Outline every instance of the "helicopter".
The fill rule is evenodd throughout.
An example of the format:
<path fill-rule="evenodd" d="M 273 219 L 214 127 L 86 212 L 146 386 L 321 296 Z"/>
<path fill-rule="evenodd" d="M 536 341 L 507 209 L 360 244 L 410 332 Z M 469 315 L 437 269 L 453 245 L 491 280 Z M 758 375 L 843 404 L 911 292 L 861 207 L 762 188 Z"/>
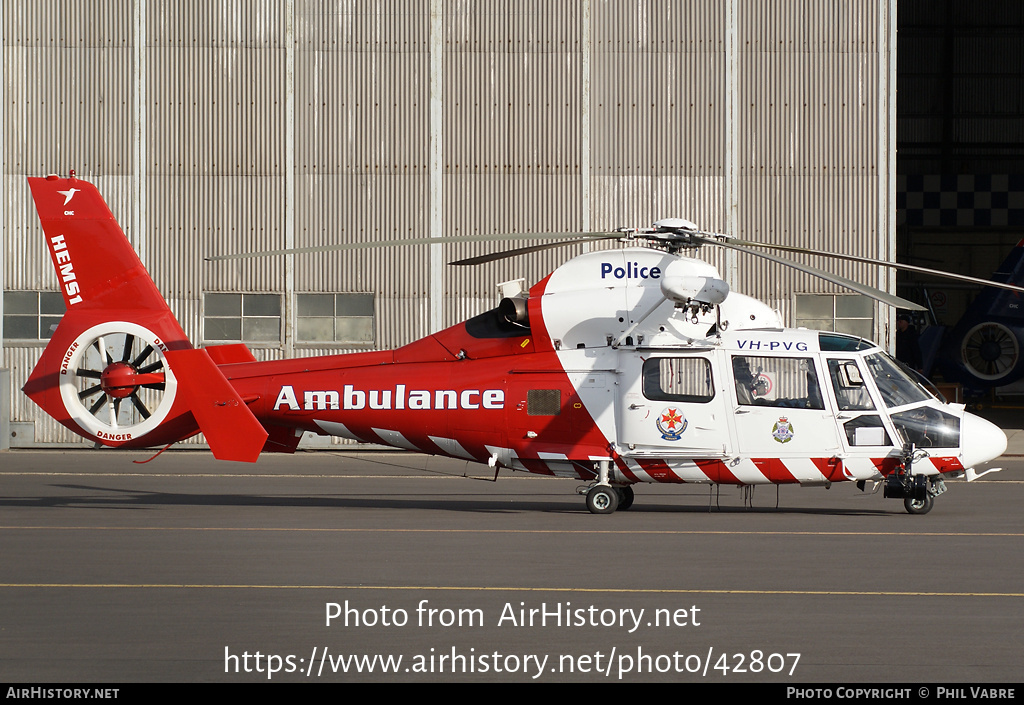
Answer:
<path fill-rule="evenodd" d="M 67 309 L 22 391 L 62 425 L 99 445 L 129 449 L 164 448 L 201 432 L 217 459 L 254 462 L 264 452 L 294 452 L 305 431 L 477 462 L 491 468 L 576 479 L 590 513 L 606 515 L 633 505 L 635 483 L 828 486 L 840 482 L 884 484 L 884 497 L 902 499 L 909 514 L 927 514 L 949 477 L 980 478 L 974 467 L 1002 455 L 1008 440 L 998 426 L 933 396 L 878 345 L 852 335 L 783 327 L 780 313 L 752 297 L 731 291 L 714 266 L 687 254 L 706 244 L 735 248 L 808 271 L 902 309 L 916 304 L 827 272 L 749 248 L 761 245 L 703 231 L 682 218 L 601 236 L 623 241 L 617 249 L 597 250 L 571 258 L 529 289 L 522 280 L 502 283 L 498 307 L 394 350 L 258 362 L 244 343 L 193 347 L 95 186 L 72 175 L 28 179 Z M 457 262 L 464 265 L 565 243 L 556 242 Z"/>

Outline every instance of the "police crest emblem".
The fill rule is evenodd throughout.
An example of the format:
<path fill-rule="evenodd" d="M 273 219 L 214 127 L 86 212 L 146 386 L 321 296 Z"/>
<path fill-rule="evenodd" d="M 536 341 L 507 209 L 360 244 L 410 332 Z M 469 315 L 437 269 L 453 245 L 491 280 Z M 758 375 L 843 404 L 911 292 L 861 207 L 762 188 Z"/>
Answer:
<path fill-rule="evenodd" d="M 774 424 L 772 431 L 772 435 L 775 440 L 780 443 L 787 443 L 793 439 L 794 435 L 794 430 L 793 426 L 787 417 L 780 417 L 778 421 Z"/>

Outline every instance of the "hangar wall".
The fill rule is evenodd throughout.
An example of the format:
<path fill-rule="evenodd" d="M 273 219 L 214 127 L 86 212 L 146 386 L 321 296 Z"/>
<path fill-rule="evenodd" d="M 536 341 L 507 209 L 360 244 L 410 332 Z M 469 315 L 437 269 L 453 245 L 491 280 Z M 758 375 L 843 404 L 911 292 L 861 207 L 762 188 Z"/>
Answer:
<path fill-rule="evenodd" d="M 1016 0 L 992 0 L 985 2 L 901 0 L 899 70 L 900 89 L 897 228 L 900 254 L 907 262 L 980 277 L 990 277 L 1024 233 L 1024 72 L 1024 5 Z M 980 287 L 958 286 L 925 278 L 900 275 L 900 295 L 930 304 L 929 322 L 953 326 L 977 296 Z"/>
<path fill-rule="evenodd" d="M 581 246 L 464 269 L 444 266 L 453 259 L 495 250 L 495 244 L 473 242 L 388 249 L 386 241 L 419 236 L 461 236 L 616 228 L 678 215 L 741 237 L 891 259 L 894 253 L 895 0 L 582 0 L 557 4 L 538 0 L 115 0 L 79 3 L 62 0 L 9 0 L 3 4 L 4 114 L 4 330 L 0 368 L 11 368 L 13 388 L 21 387 L 45 343 L 46 296 L 36 293 L 41 338 L 21 337 L 33 292 L 57 291 L 24 177 L 70 170 L 98 185 L 192 340 L 198 344 L 234 322 L 220 308 L 241 301 L 242 336 L 261 358 L 398 346 L 492 306 L 498 282 L 521 277 L 535 283 Z M 794 312 L 796 294 L 844 293 L 824 282 L 742 255 L 706 253 L 736 289 L 763 299 L 791 320 L 831 324 L 828 311 Z M 75 439 L 16 392 L 9 401 L 14 445 L 71 442 Z M 203 256 L 342 242 L 381 243 L 372 249 L 208 263 Z M 873 267 L 840 262 L 833 271 L 892 290 L 895 279 Z M 870 304 L 863 325 L 885 341 L 891 314 Z M 331 314 L 305 315 L 321 293 L 333 293 L 334 339 L 323 333 Z"/>

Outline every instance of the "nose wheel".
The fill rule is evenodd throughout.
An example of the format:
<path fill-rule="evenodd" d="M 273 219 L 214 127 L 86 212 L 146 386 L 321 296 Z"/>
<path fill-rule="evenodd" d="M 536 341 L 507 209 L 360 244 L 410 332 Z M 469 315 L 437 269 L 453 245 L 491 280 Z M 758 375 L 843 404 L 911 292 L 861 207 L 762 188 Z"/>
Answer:
<path fill-rule="evenodd" d="M 926 494 L 923 498 L 918 499 L 911 497 L 904 498 L 904 505 L 907 512 L 911 514 L 926 514 L 931 510 L 934 504 L 934 497 L 930 494 Z"/>

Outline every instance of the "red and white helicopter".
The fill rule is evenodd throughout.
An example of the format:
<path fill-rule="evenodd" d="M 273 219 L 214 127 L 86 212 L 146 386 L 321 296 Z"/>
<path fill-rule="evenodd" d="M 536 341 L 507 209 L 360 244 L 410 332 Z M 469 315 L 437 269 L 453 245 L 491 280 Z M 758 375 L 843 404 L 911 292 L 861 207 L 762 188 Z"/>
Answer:
<path fill-rule="evenodd" d="M 738 248 L 754 244 L 702 232 L 685 220 L 663 221 L 650 230 L 611 235 L 644 245 L 577 255 L 530 289 L 507 282 L 498 308 L 394 350 L 261 362 L 241 343 L 194 349 L 95 187 L 72 176 L 28 179 L 68 310 L 23 389 L 34 402 L 63 425 L 98 444 L 124 448 L 159 448 L 202 432 L 217 459 L 255 461 L 262 452 L 293 452 L 306 431 L 485 463 L 490 466 L 583 480 L 589 511 L 607 514 L 631 506 L 635 482 L 827 486 L 836 482 L 885 482 L 885 497 L 902 498 L 909 513 L 926 513 L 945 488 L 944 476 L 979 477 L 972 467 L 1002 455 L 1008 439 L 997 426 L 933 396 L 875 343 L 846 335 L 783 327 L 778 313 L 751 297 L 732 292 L 712 265 L 677 253 L 706 243 Z M 820 275 L 901 308 L 915 304 L 803 265 L 755 253 Z"/>

